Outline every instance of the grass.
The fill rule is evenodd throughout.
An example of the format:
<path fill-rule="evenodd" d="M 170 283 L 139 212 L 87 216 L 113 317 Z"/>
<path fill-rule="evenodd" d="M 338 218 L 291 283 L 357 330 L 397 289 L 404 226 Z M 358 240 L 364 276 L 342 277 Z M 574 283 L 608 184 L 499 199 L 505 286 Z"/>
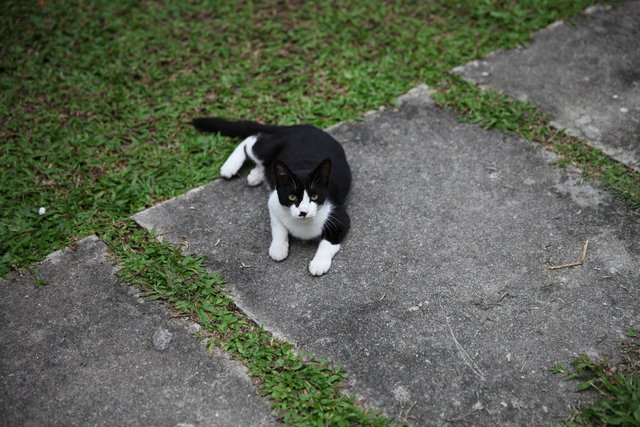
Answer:
<path fill-rule="evenodd" d="M 564 381 L 579 380 L 580 384 L 576 387 L 576 391 L 593 391 L 600 397 L 592 404 L 576 406 L 571 416 L 564 424 L 568 426 L 614 425 L 623 426 L 635 426 L 640 425 L 640 341 L 636 330 L 630 329 L 627 334 L 629 338 L 621 343 L 620 350 L 621 362 L 617 365 L 610 364 L 607 358 L 595 362 L 585 355 L 581 355 L 571 363 L 574 369 L 574 373 L 568 374 L 567 368 L 558 363 L 551 371 L 557 373 L 565 374 Z"/>
<path fill-rule="evenodd" d="M 550 147 L 620 194 L 634 207 L 638 205 L 638 176 L 575 139 L 553 132 L 546 117 L 535 107 L 480 90 L 447 73 L 450 69 L 490 52 L 526 43 L 533 31 L 583 10 L 595 0 L 531 0 L 515 2 L 503 0 L 424 2 L 399 1 L 263 1 L 259 2 L 189 1 L 6 1 L 1 2 L 0 109 L 0 276 L 35 263 L 49 253 L 96 232 L 122 264 L 122 279 L 144 288 L 149 298 L 161 299 L 176 312 L 202 323 L 205 338 L 244 363 L 287 423 L 382 424 L 389 422 L 343 393 L 346 373 L 328 362 L 296 353 L 289 344 L 279 341 L 249 321 L 224 293 L 222 277 L 205 271 L 201 259 L 182 255 L 171 247 L 160 244 L 125 218 L 138 211 L 218 177 L 219 165 L 233 148 L 232 140 L 196 134 L 186 123 L 193 117 L 208 114 L 286 124 L 306 122 L 325 127 L 344 120 L 357 119 L 365 111 L 388 103 L 422 81 L 436 89 L 436 101 L 487 128 L 496 127 Z"/>

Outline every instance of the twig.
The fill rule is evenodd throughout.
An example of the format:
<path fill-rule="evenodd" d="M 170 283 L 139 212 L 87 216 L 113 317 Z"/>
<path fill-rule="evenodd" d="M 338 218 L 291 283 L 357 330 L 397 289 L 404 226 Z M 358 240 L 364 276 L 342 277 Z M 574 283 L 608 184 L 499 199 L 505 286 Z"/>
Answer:
<path fill-rule="evenodd" d="M 487 409 L 479 402 L 477 402 L 472 408 L 472 410 L 458 417 L 454 418 L 446 419 L 447 422 L 451 423 L 455 423 L 464 421 L 470 416 L 476 412 L 477 412 L 483 409 Z"/>
<path fill-rule="evenodd" d="M 549 266 L 548 268 L 549 270 L 553 270 L 578 266 L 583 264 L 586 257 L 587 250 L 589 242 L 589 240 L 586 240 L 583 246 L 581 255 L 579 260 L 573 263 L 558 265 Z"/>
<path fill-rule="evenodd" d="M 487 310 L 495 306 L 501 305 L 502 301 L 507 297 L 511 296 L 509 293 L 505 292 L 499 297 L 499 299 L 493 302 L 485 302 L 484 298 L 482 298 L 478 300 L 470 300 L 471 304 L 479 306 L 482 310 Z"/>
<path fill-rule="evenodd" d="M 409 415 L 418 402 L 419 401 L 414 401 L 409 408 L 405 411 L 404 412 L 402 417 L 403 421 L 405 424 L 409 424 L 408 422 L 410 418 L 414 420 L 417 420 L 417 417 L 413 415 Z"/>
<path fill-rule="evenodd" d="M 555 133 L 545 141 L 547 144 L 551 144 L 551 143 L 555 137 L 559 134 L 561 130 L 560 129 L 556 129 Z"/>
<path fill-rule="evenodd" d="M 638 257 L 634 254 L 631 251 L 628 246 L 625 245 L 625 248 L 630 255 L 634 258 L 634 260 L 638 261 Z"/>
<path fill-rule="evenodd" d="M 605 276 L 602 278 L 607 279 L 611 279 L 617 283 L 619 287 L 627 291 L 629 291 L 629 288 L 625 286 L 625 285 L 629 286 L 626 283 L 622 282 L 615 277 L 615 275 L 613 276 Z"/>
<path fill-rule="evenodd" d="M 241 262 L 241 268 L 245 269 L 250 268 L 256 268 L 255 266 L 249 265 L 245 265 L 244 262 Z"/>
<path fill-rule="evenodd" d="M 184 249 L 187 250 L 190 248 L 190 243 L 186 237 L 184 236 L 181 237 L 181 241 L 179 244 L 180 246 L 184 246 Z"/>
<path fill-rule="evenodd" d="M 440 307 L 445 315 L 445 320 L 451 335 L 455 344 L 459 351 L 462 358 L 465 363 L 480 379 L 484 381 L 485 377 L 483 373 L 479 367 L 475 363 L 471 357 L 466 351 L 460 344 L 456 338 L 452 328 L 449 321 L 449 318 L 446 314 L 442 305 L 442 296 L 440 299 Z"/>

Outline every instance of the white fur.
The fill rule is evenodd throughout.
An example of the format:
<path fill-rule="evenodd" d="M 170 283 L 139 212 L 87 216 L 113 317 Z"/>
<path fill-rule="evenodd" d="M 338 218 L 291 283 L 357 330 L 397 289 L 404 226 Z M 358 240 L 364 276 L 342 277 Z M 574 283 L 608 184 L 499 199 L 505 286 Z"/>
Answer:
<path fill-rule="evenodd" d="M 319 276 L 325 273 L 330 269 L 333 257 L 340 250 L 340 244 L 332 244 L 323 238 L 320 243 L 314 257 L 309 265 L 309 270 L 312 275 Z"/>
<path fill-rule="evenodd" d="M 301 216 L 300 213 L 306 213 L 305 220 L 315 217 L 317 213 L 318 206 L 316 202 L 311 201 L 306 189 L 303 193 L 303 198 L 299 205 L 297 206 L 294 204 L 290 206 L 291 215 L 296 218 Z"/>
<path fill-rule="evenodd" d="M 244 140 L 237 146 L 229 157 L 222 166 L 220 172 L 221 176 L 228 179 L 238 173 L 245 161 L 248 153 L 250 153 L 249 157 L 253 160 L 256 161 L 252 151 L 253 146 L 257 140 L 257 136 L 254 135 L 249 137 Z M 256 182 L 258 177 L 254 174 L 249 183 L 251 185 L 258 185 L 250 182 Z M 260 162 L 255 162 L 260 166 Z M 262 174 L 264 177 L 264 170 Z"/>
<path fill-rule="evenodd" d="M 256 186 L 261 184 L 264 180 L 265 176 L 265 170 L 263 164 L 257 164 L 251 171 L 247 177 L 247 181 L 248 185 L 252 186 Z"/>
<path fill-rule="evenodd" d="M 275 261 L 283 261 L 288 255 L 289 244 L 288 239 L 288 231 L 275 215 L 271 215 L 272 241 L 269 250 L 270 257 Z"/>
<path fill-rule="evenodd" d="M 268 202 L 272 233 L 272 241 L 268 254 L 276 261 L 284 260 L 288 255 L 289 244 L 288 239 L 289 234 L 295 237 L 305 240 L 313 239 L 321 236 L 323 227 L 330 215 L 333 208 L 330 202 L 325 202 L 320 208 L 315 202 L 311 201 L 305 191 L 303 199 L 298 208 L 281 206 L 277 191 L 273 190 L 270 195 Z M 320 243 L 315 255 L 309 266 L 310 273 L 317 276 L 324 274 L 329 270 L 333 256 L 338 252 L 340 245 L 334 245 L 323 239 Z M 308 209 L 307 217 L 299 217 L 300 209 Z"/>
<path fill-rule="evenodd" d="M 319 209 L 316 204 L 311 201 L 310 208 L 313 204 L 315 208 L 315 213 L 313 216 L 299 217 L 299 209 L 294 210 L 289 207 L 281 205 L 278 198 L 277 191 L 273 190 L 271 193 L 268 201 L 268 205 L 271 218 L 272 230 L 274 221 L 283 227 L 293 236 L 305 240 L 313 239 L 321 236 L 324 223 L 328 218 L 332 210 L 332 206 L 330 202 L 325 202 Z"/>

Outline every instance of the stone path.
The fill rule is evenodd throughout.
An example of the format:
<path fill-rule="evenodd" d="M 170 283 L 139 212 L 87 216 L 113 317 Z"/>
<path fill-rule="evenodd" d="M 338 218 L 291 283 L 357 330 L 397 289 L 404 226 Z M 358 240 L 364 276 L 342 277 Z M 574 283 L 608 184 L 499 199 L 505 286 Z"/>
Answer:
<path fill-rule="evenodd" d="M 198 326 L 170 318 L 158 303 L 146 302 L 138 296 L 138 290 L 118 283 L 114 267 L 106 258 L 106 246 L 94 236 L 80 241 L 77 250 L 56 251 L 37 267 L 38 278 L 49 283 L 36 288 L 32 276 L 13 275 L 10 280 L 0 280 L 0 325 L 0 425 L 12 426 L 29 425 L 133 425 L 184 425 L 228 426 L 233 425 L 269 425 L 275 423 L 267 403 L 257 397 L 258 393 L 242 366 L 219 353 L 209 357 L 206 350 L 193 335 Z"/>

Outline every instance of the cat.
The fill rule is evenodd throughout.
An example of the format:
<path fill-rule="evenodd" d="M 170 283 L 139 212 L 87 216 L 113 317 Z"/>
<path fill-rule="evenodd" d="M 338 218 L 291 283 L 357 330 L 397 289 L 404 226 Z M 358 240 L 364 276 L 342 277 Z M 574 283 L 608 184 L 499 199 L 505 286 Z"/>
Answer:
<path fill-rule="evenodd" d="M 248 157 L 256 164 L 247 177 L 248 186 L 256 186 L 265 181 L 270 190 L 268 201 L 272 238 L 268 253 L 274 261 L 281 261 L 287 258 L 289 250 L 289 235 L 303 240 L 320 239 L 317 250 L 308 267 L 310 274 L 320 277 L 330 269 L 333 257 L 338 252 L 350 226 L 350 218 L 347 213 L 345 202 L 351 186 L 351 172 L 343 147 L 329 134 L 311 125 L 278 126 L 261 124 L 250 121 L 232 121 L 215 117 L 195 118 L 191 123 L 198 131 L 217 132 L 224 136 L 245 138 L 235 149 L 222 166 L 220 172 L 221 176 L 228 179 L 236 175 Z"/>

